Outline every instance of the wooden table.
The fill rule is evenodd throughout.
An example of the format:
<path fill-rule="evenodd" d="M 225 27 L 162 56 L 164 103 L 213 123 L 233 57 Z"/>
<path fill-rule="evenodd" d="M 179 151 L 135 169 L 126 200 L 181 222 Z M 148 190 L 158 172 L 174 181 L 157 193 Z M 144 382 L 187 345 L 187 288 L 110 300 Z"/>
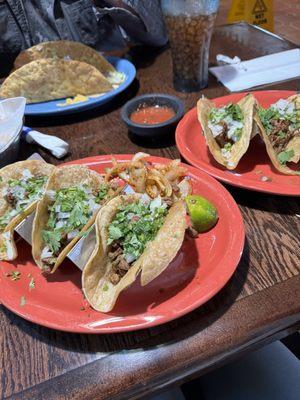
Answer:
<path fill-rule="evenodd" d="M 272 341 L 283 337 L 299 328 L 300 316 L 300 261 L 299 246 L 300 210 L 299 198 L 281 197 L 241 190 L 228 187 L 238 204 L 244 218 L 247 238 L 242 259 L 233 277 L 223 290 L 208 303 L 191 313 L 177 320 L 153 329 L 123 334 L 103 335 L 89 335 L 69 334 L 47 329 L 25 321 L 2 307 L 0 315 L 1 398 L 34 400 L 39 399 L 134 399 L 207 372 L 247 352 Z M 158 149 L 156 143 L 150 143 L 141 147 L 131 141 L 119 117 L 119 109 L 126 99 L 138 93 L 157 92 L 174 93 L 171 82 L 171 67 L 169 50 L 155 55 L 143 50 L 132 55 L 138 70 L 136 83 L 111 106 L 81 114 L 55 119 L 51 117 L 26 121 L 26 123 L 40 127 L 46 132 L 56 134 L 69 142 L 71 153 L 68 160 L 99 154 L 128 153 L 144 150 L 156 155 L 173 158 L 180 156 L 174 144 Z M 238 55 L 244 59 L 295 47 L 291 44 L 244 24 L 233 27 L 226 26 L 216 29 L 212 45 L 211 60 L 220 52 L 233 56 Z M 209 87 L 202 92 L 211 98 L 226 94 L 225 89 L 210 76 Z M 200 93 L 190 94 L 178 94 L 185 102 L 187 110 L 194 106 Z M 271 86 L 280 89 L 296 89 L 297 81 Z M 23 158 L 35 149 L 25 144 L 22 148 Z M 50 162 L 57 163 L 55 159 L 40 151 Z"/>

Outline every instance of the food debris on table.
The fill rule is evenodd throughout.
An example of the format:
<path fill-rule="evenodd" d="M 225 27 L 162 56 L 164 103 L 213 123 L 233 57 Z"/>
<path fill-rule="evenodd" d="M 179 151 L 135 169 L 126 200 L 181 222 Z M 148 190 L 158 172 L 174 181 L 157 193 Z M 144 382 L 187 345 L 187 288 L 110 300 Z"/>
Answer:
<path fill-rule="evenodd" d="M 29 289 L 30 291 L 35 288 L 35 281 L 33 277 L 31 277 L 29 284 Z"/>
<path fill-rule="evenodd" d="M 272 179 L 266 176 L 263 176 L 259 179 L 263 182 L 271 182 L 272 180 Z"/>
<path fill-rule="evenodd" d="M 26 304 L 26 300 L 25 296 L 22 296 L 20 299 L 20 306 L 24 306 Z"/>

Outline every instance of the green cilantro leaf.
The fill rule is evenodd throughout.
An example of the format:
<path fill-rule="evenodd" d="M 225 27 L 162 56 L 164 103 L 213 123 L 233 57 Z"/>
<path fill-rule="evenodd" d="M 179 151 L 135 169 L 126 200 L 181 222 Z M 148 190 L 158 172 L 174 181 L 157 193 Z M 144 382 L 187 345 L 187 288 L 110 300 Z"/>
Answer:
<path fill-rule="evenodd" d="M 285 165 L 294 155 L 294 150 L 289 150 L 287 151 L 283 151 L 278 154 L 277 157 L 280 163 L 280 164 Z"/>
<path fill-rule="evenodd" d="M 54 231 L 42 230 L 42 239 L 54 254 L 55 253 L 60 250 L 60 247 L 61 233 L 58 231 Z"/>

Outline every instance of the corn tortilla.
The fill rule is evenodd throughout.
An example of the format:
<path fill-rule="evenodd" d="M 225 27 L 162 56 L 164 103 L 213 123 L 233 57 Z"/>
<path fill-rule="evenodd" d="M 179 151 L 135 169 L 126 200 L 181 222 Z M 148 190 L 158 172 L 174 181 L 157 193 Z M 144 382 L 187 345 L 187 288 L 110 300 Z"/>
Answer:
<path fill-rule="evenodd" d="M 109 246 L 107 245 L 108 235 L 108 228 L 122 203 L 140 199 L 140 193 L 135 195 L 119 196 L 108 202 L 106 206 L 102 208 L 97 217 L 96 222 L 96 230 L 97 240 L 95 248 L 82 274 L 82 286 L 84 294 L 89 302 L 95 310 L 103 312 L 108 312 L 112 310 L 120 293 L 133 283 L 141 271 L 141 283 L 143 286 L 149 283 L 165 270 L 176 255 L 182 244 L 184 237 L 186 225 L 186 209 L 183 200 L 178 201 L 170 208 L 163 225 L 158 232 L 154 240 L 148 243 L 142 255 L 132 265 L 126 274 L 120 280 L 115 286 L 108 279 L 111 269 L 111 263 L 108 257 Z"/>
<path fill-rule="evenodd" d="M 291 175 L 297 175 L 297 171 L 294 170 L 285 165 L 280 163 L 277 157 L 276 153 L 260 119 L 257 110 L 254 116 L 255 121 L 259 128 L 259 132 L 261 137 L 265 144 L 267 152 L 273 165 L 276 169 L 284 174 Z M 294 155 L 289 162 L 298 163 L 300 159 L 300 134 L 291 139 L 287 145 L 285 151 L 293 150 Z M 294 95 L 286 99 L 290 102 L 295 102 L 297 109 L 300 109 L 300 95 Z"/>
<path fill-rule="evenodd" d="M 23 177 L 22 172 L 27 169 L 28 169 L 34 177 L 39 175 L 48 176 L 52 173 L 55 168 L 54 166 L 38 160 L 25 160 L 8 165 L 0 170 L 0 218 L 9 210 L 10 206 L 5 199 L 3 193 L 3 189 L 7 186 L 9 179 L 19 179 Z M 36 209 L 38 201 L 35 201 L 30 204 L 21 212 L 12 218 L 10 221 L 0 234 L 0 260 L 13 260 L 18 256 L 13 233 L 15 227 L 24 219 Z"/>
<path fill-rule="evenodd" d="M 199 100 L 197 104 L 197 110 L 199 122 L 200 122 L 205 139 L 211 153 L 217 162 L 230 170 L 232 170 L 236 168 L 240 160 L 247 150 L 251 139 L 257 133 L 256 128 L 253 124 L 253 113 L 255 101 L 254 97 L 251 95 L 247 95 L 237 103 L 241 108 L 244 118 L 241 138 L 231 146 L 231 156 L 227 158 L 223 155 L 220 147 L 214 137 L 208 125 L 209 121 L 208 117 L 211 111 L 211 109 L 215 107 L 212 101 L 205 98 Z"/>
<path fill-rule="evenodd" d="M 91 170 L 84 166 L 78 165 L 71 165 L 57 168 L 50 178 L 47 185 L 45 194 L 38 205 L 33 225 L 32 238 L 32 254 L 36 263 L 43 271 L 48 272 L 49 267 L 41 260 L 41 254 L 44 247 L 44 243 L 42 239 L 42 230 L 45 229 L 49 216 L 48 206 L 53 202 L 47 193 L 49 190 L 57 191 L 61 189 L 85 184 L 93 190 L 97 190 L 104 181 L 104 178 L 99 174 Z M 70 241 L 65 247 L 61 249 L 50 273 L 54 273 L 72 248 L 80 238 L 82 233 L 86 231 L 93 223 L 97 214 L 97 210 L 77 236 Z"/>
<path fill-rule="evenodd" d="M 107 92 L 113 88 L 104 75 L 91 65 L 84 62 L 76 61 L 68 61 L 60 59 L 40 59 L 31 62 L 18 69 L 6 78 L 0 89 L 0 97 L 7 98 L 22 96 L 26 98 L 27 103 L 34 103 L 48 101 L 67 97 L 76 96 L 77 94 L 88 95 Z"/>

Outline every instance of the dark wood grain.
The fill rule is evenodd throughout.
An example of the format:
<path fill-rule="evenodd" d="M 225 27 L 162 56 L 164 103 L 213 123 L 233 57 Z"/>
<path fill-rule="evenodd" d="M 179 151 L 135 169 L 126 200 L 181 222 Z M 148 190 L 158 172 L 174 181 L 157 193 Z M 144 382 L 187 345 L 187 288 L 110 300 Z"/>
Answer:
<path fill-rule="evenodd" d="M 247 238 L 242 259 L 235 274 L 223 290 L 207 304 L 180 319 L 158 327 L 142 331 L 123 334 L 105 335 L 86 335 L 68 334 L 47 329 L 23 320 L 2 307 L 0 314 L 0 397 L 16 399 L 102 399 L 137 398 L 195 374 L 200 374 L 243 353 L 295 330 L 300 320 L 300 255 L 299 251 L 300 211 L 299 199 L 262 194 L 229 187 L 227 187 L 237 202 L 244 218 Z M 180 157 L 173 143 L 154 142 L 142 143 L 128 134 L 119 117 L 120 108 L 125 101 L 138 93 L 155 92 L 173 93 L 170 54 L 168 50 L 157 54 L 143 49 L 133 49 L 130 56 L 138 68 L 137 81 L 111 104 L 80 114 L 62 117 L 26 119 L 26 124 L 61 137 L 70 143 L 70 152 L 65 161 L 98 154 L 123 153 L 132 153 L 143 150 L 152 154 L 172 158 Z M 216 30 L 211 51 L 211 62 L 218 52 L 231 55 L 238 55 L 245 59 L 294 47 L 291 43 L 274 38 L 241 23 L 236 29 L 224 28 Z M 210 77 L 208 88 L 202 93 L 211 98 L 226 94 L 224 87 L 220 86 L 214 78 Z M 51 163 L 58 164 L 48 153 L 24 143 L 20 156 L 24 158 L 36 150 Z M 202 92 L 191 94 L 175 93 L 183 99 L 187 110 L 193 107 Z M 282 89 L 297 89 L 298 81 L 292 81 L 268 87 Z"/>

